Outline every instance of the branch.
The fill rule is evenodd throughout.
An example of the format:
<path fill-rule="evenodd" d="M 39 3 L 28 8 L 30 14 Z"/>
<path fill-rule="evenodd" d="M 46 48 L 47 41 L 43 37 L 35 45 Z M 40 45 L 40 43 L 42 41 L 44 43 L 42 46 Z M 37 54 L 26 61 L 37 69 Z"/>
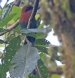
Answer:
<path fill-rule="evenodd" d="M 4 58 L 5 54 L 6 53 L 2 53 L 2 56 L 1 54 L 0 59 Z"/>
<path fill-rule="evenodd" d="M 3 40 L 0 39 L 0 43 L 6 43 L 7 45 L 7 42 Z"/>
<path fill-rule="evenodd" d="M 58 67 L 54 69 L 50 68 L 48 68 L 48 69 L 50 73 L 51 74 L 55 74 L 62 75 L 63 73 L 63 69 L 59 67 Z"/>
<path fill-rule="evenodd" d="M 35 17 L 38 7 L 39 3 L 39 0 L 35 0 L 35 1 L 32 13 L 30 18 L 29 19 L 28 23 L 27 28 L 30 28 L 30 25 L 32 21 Z"/>
<path fill-rule="evenodd" d="M 20 5 L 21 1 L 22 0 L 14 0 L 16 1 L 12 2 L 13 5 L 18 6 Z"/>
<path fill-rule="evenodd" d="M 40 71 L 38 67 L 38 64 L 37 67 L 36 67 L 39 75 L 40 77 L 41 78 L 42 78 Z"/>
<path fill-rule="evenodd" d="M 19 24 L 19 20 L 18 20 L 12 25 L 11 25 L 9 29 L 4 32 L 0 33 L 0 37 L 1 36 L 12 30 L 18 26 Z"/>

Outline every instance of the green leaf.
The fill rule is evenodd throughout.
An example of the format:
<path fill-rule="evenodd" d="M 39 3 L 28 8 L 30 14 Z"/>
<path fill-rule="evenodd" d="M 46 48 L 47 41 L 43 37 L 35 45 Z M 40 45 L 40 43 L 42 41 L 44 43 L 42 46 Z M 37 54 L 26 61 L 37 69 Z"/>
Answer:
<path fill-rule="evenodd" d="M 41 21 L 40 17 L 36 20 L 37 24 L 37 29 L 40 24 L 40 20 Z"/>
<path fill-rule="evenodd" d="M 39 56 L 40 54 L 40 58 L 44 58 L 43 57 L 45 54 L 41 52 L 40 52 Z"/>
<path fill-rule="evenodd" d="M 16 13 L 16 15 L 13 19 L 16 21 L 20 16 L 21 8 L 16 6 L 13 6 L 12 10 L 12 14 Z"/>
<path fill-rule="evenodd" d="M 31 36 L 36 38 L 37 39 L 43 38 L 45 34 L 46 33 L 29 33 L 24 35 L 29 36 Z"/>
<path fill-rule="evenodd" d="M 51 58 L 51 59 L 56 60 L 58 56 L 57 54 L 58 50 L 58 47 L 54 47 L 50 48 L 50 53 L 48 54 L 52 53 Z"/>
<path fill-rule="evenodd" d="M 2 27 L 8 23 L 16 14 L 12 14 L 6 17 L 0 21 L 0 27 Z"/>
<path fill-rule="evenodd" d="M 51 44 L 50 43 L 48 40 L 44 39 L 36 39 L 35 42 L 35 46 L 39 46 L 46 47 L 47 44 Z"/>
<path fill-rule="evenodd" d="M 42 28 L 44 25 L 44 23 L 43 23 L 39 25 L 38 28 Z"/>
<path fill-rule="evenodd" d="M 0 28 L 0 32 L 4 32 L 5 30 L 6 29 Z"/>
<path fill-rule="evenodd" d="M 11 63 L 12 58 L 18 50 L 20 48 L 20 44 L 21 40 L 19 35 L 18 37 L 13 38 L 10 42 L 8 46 L 6 48 L 6 53 L 4 58 L 2 59 L 3 63 L 4 64 L 0 65 L 0 71 L 1 77 L 0 78 L 6 78 L 6 72 L 9 71 L 9 68 L 11 64 L 10 61 Z"/>
<path fill-rule="evenodd" d="M 19 24 L 15 29 L 16 30 L 20 30 L 21 28 Z"/>
<path fill-rule="evenodd" d="M 18 51 L 13 58 L 11 62 L 12 66 L 11 65 L 9 72 L 10 70 L 10 74 L 12 78 L 16 78 L 14 77 L 19 78 L 17 77 L 23 78 L 29 75 L 35 68 L 37 64 L 37 60 L 39 59 L 39 56 L 37 48 L 33 47 L 32 48 L 30 44 L 26 44 L 28 45 L 25 45 L 18 50 Z M 19 59 L 19 57 L 20 57 L 20 58 Z M 17 72 L 18 72 L 18 73 L 17 74 Z"/>
<path fill-rule="evenodd" d="M 41 76 L 41 78 L 47 78 L 49 73 L 48 69 L 47 69 L 42 60 L 38 60 L 38 69 Z"/>
<path fill-rule="evenodd" d="M 27 77 L 32 78 L 40 78 L 39 75 L 33 75 L 31 74 Z"/>
<path fill-rule="evenodd" d="M 2 56 L 2 52 L 0 52 L 0 58 Z"/>
<path fill-rule="evenodd" d="M 10 42 L 14 37 L 14 34 L 13 33 L 11 34 L 7 34 L 7 39 L 6 40 L 9 44 Z"/>
<path fill-rule="evenodd" d="M 45 39 L 36 39 L 34 45 L 37 49 L 38 47 L 39 52 L 42 52 L 48 54 L 46 46 L 46 44 L 50 44 L 50 42 Z"/>
<path fill-rule="evenodd" d="M 38 59 L 38 63 L 37 67 L 38 65 L 37 69 L 37 73 L 39 74 L 35 75 L 31 74 L 27 77 L 32 78 L 47 78 L 48 76 L 49 71 L 48 70 L 44 64 L 41 59 L 39 61 Z"/>
<path fill-rule="evenodd" d="M 61 78 L 61 76 L 57 74 L 54 74 L 50 77 L 53 78 Z"/>
<path fill-rule="evenodd" d="M 35 19 L 37 20 L 40 16 L 40 14 L 36 14 Z"/>
<path fill-rule="evenodd" d="M 40 51 L 38 52 L 42 52 L 48 54 L 47 49 L 46 47 L 38 46 L 34 46 Z"/>

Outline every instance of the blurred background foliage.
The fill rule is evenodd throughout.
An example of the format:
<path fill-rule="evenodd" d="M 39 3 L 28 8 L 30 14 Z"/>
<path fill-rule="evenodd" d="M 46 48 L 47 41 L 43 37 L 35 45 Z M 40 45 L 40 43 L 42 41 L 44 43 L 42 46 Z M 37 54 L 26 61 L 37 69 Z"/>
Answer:
<path fill-rule="evenodd" d="M 30 33 L 22 35 L 21 30 L 19 23 L 18 21 L 17 25 L 16 22 L 19 20 L 21 9 L 24 5 L 29 4 L 34 5 L 34 2 L 37 0 L 16 0 L 10 3 L 7 3 L 11 0 L 7 0 L 6 4 L 1 8 L 0 13 L 0 47 L 4 49 L 0 51 L 0 58 L 1 62 L 0 67 L 0 78 L 6 78 L 6 73 L 9 72 L 11 65 L 12 67 L 11 62 L 12 60 L 16 54 L 23 45 L 23 42 L 25 35 L 30 35 L 36 37 L 36 40 L 34 46 L 35 47 L 38 49 L 38 53 L 41 59 L 37 60 L 37 65 L 35 69 L 36 69 L 36 74 L 32 74 L 34 73 L 32 72 L 25 78 L 74 78 L 75 76 L 75 61 L 74 63 L 75 55 L 75 34 L 74 36 L 75 30 L 75 1 L 73 0 L 64 0 L 66 1 L 60 0 L 39 0 L 39 3 L 37 12 L 35 17 L 37 21 L 37 28 L 39 29 L 44 28 L 46 32 L 39 32 L 35 34 L 36 33 Z M 59 46 L 53 45 L 47 40 L 46 39 L 47 35 L 48 37 L 48 33 L 52 32 L 53 29 L 54 31 L 54 36 L 55 34 L 58 38 L 60 44 Z M 23 57 L 19 55 L 17 58 Z M 60 66 L 58 63 L 58 62 L 62 64 Z M 1 3 L 1 1 L 3 0 L 0 0 L 0 5 Z M 14 25 L 16 24 L 16 26 Z M 34 55 L 33 53 L 32 55 Z M 31 56 L 30 54 L 29 56 Z M 50 38 L 51 40 L 51 37 Z M 16 71 L 16 68 L 15 69 Z"/>

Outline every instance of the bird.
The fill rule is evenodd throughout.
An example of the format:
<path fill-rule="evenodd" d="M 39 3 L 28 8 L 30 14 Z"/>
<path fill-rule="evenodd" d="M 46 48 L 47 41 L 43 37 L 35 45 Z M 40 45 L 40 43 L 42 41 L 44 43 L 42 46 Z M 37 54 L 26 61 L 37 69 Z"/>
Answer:
<path fill-rule="evenodd" d="M 29 5 L 24 6 L 21 11 L 20 19 L 20 23 L 21 29 L 23 29 L 27 28 L 28 22 L 31 15 L 32 14 L 33 6 L 28 4 Z M 37 26 L 36 19 L 34 18 L 31 22 L 29 29 L 30 28 L 31 29 L 35 29 Z M 31 41 L 32 46 L 34 46 L 35 38 L 31 36 L 26 36 L 26 38 L 27 38 L 30 43 Z M 26 44 L 27 44 L 27 42 L 23 43 Z"/>
<path fill-rule="evenodd" d="M 21 29 L 23 29 L 27 28 L 28 22 L 31 15 L 32 14 L 33 6 L 28 4 L 29 5 L 24 6 L 22 9 L 20 17 L 20 23 Z M 30 29 L 34 29 L 37 28 L 37 22 L 35 18 L 32 19 L 34 20 L 32 20 L 30 25 Z M 26 36 L 26 37 L 29 41 L 30 43 L 31 41 L 32 46 L 34 46 L 35 38 L 31 36 Z M 37 72 L 35 68 L 32 73 L 35 75 L 37 74 Z M 25 42 L 24 45 L 28 43 L 26 42 Z"/>

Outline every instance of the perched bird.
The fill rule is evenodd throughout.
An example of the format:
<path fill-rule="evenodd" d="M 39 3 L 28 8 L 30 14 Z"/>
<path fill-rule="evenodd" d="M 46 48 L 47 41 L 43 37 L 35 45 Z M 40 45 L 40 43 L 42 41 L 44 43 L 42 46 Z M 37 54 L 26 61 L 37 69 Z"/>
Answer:
<path fill-rule="evenodd" d="M 27 5 L 23 7 L 21 12 L 20 21 L 20 25 L 22 29 L 27 28 L 28 22 L 31 15 L 32 14 L 33 6 L 29 5 Z M 30 28 L 36 29 L 35 28 L 37 27 L 35 18 L 31 21 Z M 26 36 L 26 37 L 32 44 L 32 46 L 34 46 L 35 38 L 30 36 Z M 35 75 L 37 74 L 36 69 L 34 69 L 32 73 Z M 23 43 L 26 44 L 26 43 L 27 42 Z"/>
<path fill-rule="evenodd" d="M 28 4 L 29 5 L 24 6 L 22 9 L 20 19 L 20 25 L 22 29 L 27 28 L 28 22 L 31 15 L 32 14 L 33 6 Z M 35 29 L 36 27 L 36 22 L 35 18 L 34 18 L 31 23 L 30 25 L 30 29 L 31 28 Z M 35 40 L 35 38 L 34 37 L 29 36 L 25 37 L 29 40 L 30 43 L 31 41 L 33 47 Z M 25 43 L 26 45 L 26 42 Z"/>

